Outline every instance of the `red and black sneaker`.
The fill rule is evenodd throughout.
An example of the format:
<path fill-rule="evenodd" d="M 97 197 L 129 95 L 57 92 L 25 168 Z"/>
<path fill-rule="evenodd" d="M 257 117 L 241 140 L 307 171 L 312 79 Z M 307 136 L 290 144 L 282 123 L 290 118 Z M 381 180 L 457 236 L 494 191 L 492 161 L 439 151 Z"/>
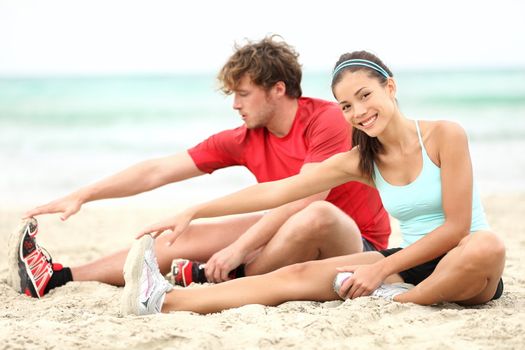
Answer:
<path fill-rule="evenodd" d="M 171 284 L 187 287 L 192 283 L 208 283 L 205 273 L 205 263 L 203 263 L 186 259 L 176 259 L 172 261 L 171 270 Z M 244 265 L 241 265 L 230 272 L 227 276 L 231 279 L 237 278 L 245 276 Z"/>
<path fill-rule="evenodd" d="M 38 224 L 35 218 L 31 218 L 23 222 L 20 229 L 15 233 L 11 235 L 9 242 L 9 259 L 10 281 L 13 288 L 23 294 L 40 299 L 47 292 L 46 288 L 54 272 L 62 269 L 61 264 L 53 264 L 51 258 L 47 252 L 36 243 L 35 236 L 38 231 Z"/>
<path fill-rule="evenodd" d="M 176 259 L 172 261 L 171 268 L 171 284 L 178 285 L 184 287 L 188 286 L 192 283 L 206 283 L 207 281 L 204 268 L 205 264 L 200 262 L 183 259 Z"/>

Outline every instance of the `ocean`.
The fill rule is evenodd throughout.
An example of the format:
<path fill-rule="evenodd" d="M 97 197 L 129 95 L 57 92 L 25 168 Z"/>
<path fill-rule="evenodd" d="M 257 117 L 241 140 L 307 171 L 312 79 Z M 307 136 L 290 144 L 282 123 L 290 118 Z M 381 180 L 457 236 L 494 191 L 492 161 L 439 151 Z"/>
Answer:
<path fill-rule="evenodd" d="M 29 207 L 46 202 L 145 159 L 164 156 L 185 150 L 215 132 L 240 125 L 242 121 L 232 107 L 232 99 L 218 92 L 214 74 L 160 76 L 15 77 L 0 78 L 0 196 L 3 206 L 20 205 Z M 414 119 L 447 119 L 461 123 L 468 133 L 477 186 L 482 194 L 525 191 L 525 69 L 514 69 L 463 71 L 402 71 L 397 74 L 398 100 L 404 115 Z M 254 183 L 254 177 L 243 168 L 235 167 L 150 192 L 129 200 L 181 204 L 205 200 L 237 190 Z M 303 78 L 303 94 L 332 100 L 329 72 L 306 72 Z"/>

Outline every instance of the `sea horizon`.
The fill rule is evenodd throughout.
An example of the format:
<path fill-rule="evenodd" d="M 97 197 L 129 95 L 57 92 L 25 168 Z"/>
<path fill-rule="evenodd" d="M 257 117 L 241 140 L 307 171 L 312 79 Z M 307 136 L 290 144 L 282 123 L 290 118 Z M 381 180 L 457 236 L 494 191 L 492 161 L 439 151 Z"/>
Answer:
<path fill-rule="evenodd" d="M 0 176 L 0 193 L 4 203 L 38 204 L 53 199 L 142 160 L 181 152 L 216 132 L 241 125 L 242 121 L 232 107 L 232 99 L 219 92 L 214 73 L 160 74 L 105 75 L 101 76 L 0 77 L 0 162 L 7 166 Z M 476 183 L 482 194 L 525 191 L 525 130 L 525 68 L 506 68 L 497 69 L 443 70 L 402 70 L 397 72 L 398 98 L 402 112 L 410 119 L 446 119 L 458 122 L 464 127 L 469 137 Z M 174 184 L 144 196 L 153 200 L 200 201 L 230 192 L 254 183 L 253 176 L 243 169 L 234 168 L 192 180 L 186 184 Z M 329 88 L 330 76 L 328 71 L 305 71 L 303 77 L 303 95 L 335 101 Z"/>

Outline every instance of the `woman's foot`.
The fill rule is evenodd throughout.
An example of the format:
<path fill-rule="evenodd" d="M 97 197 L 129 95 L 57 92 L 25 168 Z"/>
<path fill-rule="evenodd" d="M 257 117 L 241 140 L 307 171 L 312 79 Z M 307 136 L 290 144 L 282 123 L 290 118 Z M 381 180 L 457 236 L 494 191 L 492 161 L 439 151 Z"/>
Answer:
<path fill-rule="evenodd" d="M 166 293 L 172 290 L 173 286 L 166 280 L 159 270 L 154 248 L 154 240 L 151 235 L 145 235 L 134 242 L 128 254 L 124 267 L 124 275 L 125 283 L 123 295 L 121 301 L 121 313 L 124 315 L 144 315 L 157 313 L 161 312 L 162 307 Z"/>

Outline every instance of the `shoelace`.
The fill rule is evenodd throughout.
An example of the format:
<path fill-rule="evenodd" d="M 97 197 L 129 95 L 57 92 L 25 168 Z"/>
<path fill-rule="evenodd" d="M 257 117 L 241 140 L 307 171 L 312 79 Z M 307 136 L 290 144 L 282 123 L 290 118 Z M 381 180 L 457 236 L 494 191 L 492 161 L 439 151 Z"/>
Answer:
<path fill-rule="evenodd" d="M 51 256 L 46 249 L 41 247 L 35 242 L 35 249 L 34 254 L 37 255 L 41 255 L 36 259 L 34 260 L 29 258 L 33 253 L 29 254 L 26 258 L 28 262 L 29 268 L 32 270 L 43 263 L 48 263 L 52 266 L 53 265 Z"/>
<path fill-rule="evenodd" d="M 37 249 L 41 249 L 39 250 L 44 254 L 42 254 L 43 256 L 49 264 L 53 265 L 52 258 L 48 251 L 45 248 L 41 247 L 35 242 L 35 245 Z"/>

